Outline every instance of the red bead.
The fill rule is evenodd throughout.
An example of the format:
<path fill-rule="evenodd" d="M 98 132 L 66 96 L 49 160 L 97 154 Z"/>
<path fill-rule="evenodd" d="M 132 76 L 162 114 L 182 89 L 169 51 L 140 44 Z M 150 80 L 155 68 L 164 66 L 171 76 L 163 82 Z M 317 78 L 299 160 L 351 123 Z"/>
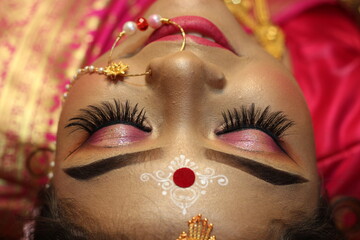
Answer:
<path fill-rule="evenodd" d="M 140 31 L 145 31 L 148 27 L 149 25 L 146 19 L 142 17 L 138 18 L 136 22 L 137 26 Z"/>
<path fill-rule="evenodd" d="M 176 185 L 182 188 L 187 188 L 193 185 L 195 181 L 195 174 L 191 169 L 187 168 L 180 168 L 175 171 L 173 176 L 173 180 Z"/>

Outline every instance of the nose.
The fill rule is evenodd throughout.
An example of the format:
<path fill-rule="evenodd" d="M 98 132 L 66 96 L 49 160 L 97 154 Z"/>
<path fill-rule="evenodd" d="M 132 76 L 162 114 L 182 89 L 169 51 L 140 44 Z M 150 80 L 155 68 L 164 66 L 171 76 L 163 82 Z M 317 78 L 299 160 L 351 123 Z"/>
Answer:
<path fill-rule="evenodd" d="M 182 51 L 169 55 L 153 59 L 149 64 L 149 68 L 152 74 L 146 78 L 146 83 L 152 90 L 163 110 L 164 122 L 162 128 L 175 139 L 181 142 L 194 138 L 195 132 L 198 132 L 199 127 L 201 126 L 206 102 L 207 94 L 215 94 L 220 91 L 225 87 L 226 81 L 224 74 L 216 65 L 209 63 L 195 55 L 194 53 L 187 51 Z"/>
<path fill-rule="evenodd" d="M 190 112 L 196 110 L 200 101 L 204 99 L 204 95 L 210 91 L 215 90 L 220 90 L 224 88 L 226 81 L 224 75 L 215 64 L 208 63 L 201 59 L 193 53 L 188 51 L 182 51 L 173 54 L 151 60 L 149 67 L 151 71 L 151 75 L 146 78 L 147 85 L 152 88 L 156 95 L 161 97 L 161 103 L 172 109 L 177 109 L 178 113 L 187 115 Z M 166 114 L 170 114 L 170 112 L 166 112 Z"/>
<path fill-rule="evenodd" d="M 182 51 L 159 58 L 155 58 L 150 62 L 149 67 L 151 70 L 151 74 L 146 80 L 148 85 L 155 88 L 161 89 L 170 94 L 173 92 L 185 94 L 185 93 L 198 95 L 202 93 L 206 85 L 211 89 L 220 90 L 225 87 L 226 81 L 224 74 L 219 69 L 216 65 L 204 61 L 191 52 L 187 51 Z"/>

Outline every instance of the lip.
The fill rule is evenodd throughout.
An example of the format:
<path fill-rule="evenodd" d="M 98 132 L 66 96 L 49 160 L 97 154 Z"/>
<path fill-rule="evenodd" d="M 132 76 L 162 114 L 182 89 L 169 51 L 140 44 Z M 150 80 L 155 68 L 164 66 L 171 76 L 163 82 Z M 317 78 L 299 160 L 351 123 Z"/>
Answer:
<path fill-rule="evenodd" d="M 202 17 L 194 16 L 184 16 L 180 17 L 177 17 L 170 19 L 180 25 L 184 29 L 185 33 L 197 33 L 215 40 L 215 42 L 202 37 L 196 36 L 190 34 L 186 34 L 186 38 L 190 39 L 199 44 L 207 46 L 224 48 L 235 53 L 233 47 L 229 44 L 227 39 L 224 35 L 215 24 L 208 20 Z M 180 31 L 176 26 L 167 24 L 156 30 L 149 38 L 146 43 L 147 44 L 157 41 L 178 41 L 182 39 L 182 35 L 179 35 Z"/>

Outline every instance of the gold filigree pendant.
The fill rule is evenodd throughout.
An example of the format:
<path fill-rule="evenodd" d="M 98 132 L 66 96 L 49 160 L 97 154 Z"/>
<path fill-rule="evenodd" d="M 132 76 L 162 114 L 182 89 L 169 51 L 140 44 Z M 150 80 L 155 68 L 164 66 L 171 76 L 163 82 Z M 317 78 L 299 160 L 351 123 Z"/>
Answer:
<path fill-rule="evenodd" d="M 109 78 L 113 80 L 119 77 L 124 77 L 126 74 L 127 69 L 128 71 L 129 66 L 121 62 L 117 63 L 112 63 L 106 67 L 105 66 L 104 73 L 108 78 Z"/>
<path fill-rule="evenodd" d="M 216 240 L 216 239 L 215 235 L 210 237 L 210 235 L 213 229 L 213 224 L 209 223 L 207 219 L 205 218 L 203 219 L 201 214 L 199 214 L 191 219 L 188 223 L 188 233 L 184 232 L 183 231 L 177 239 L 178 240 Z"/>

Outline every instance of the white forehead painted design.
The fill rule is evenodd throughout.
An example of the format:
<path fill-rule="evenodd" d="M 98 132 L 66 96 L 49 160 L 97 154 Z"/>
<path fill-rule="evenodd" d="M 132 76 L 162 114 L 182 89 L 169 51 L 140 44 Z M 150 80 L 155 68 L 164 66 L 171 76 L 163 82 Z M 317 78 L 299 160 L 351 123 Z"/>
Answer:
<path fill-rule="evenodd" d="M 182 211 L 183 216 L 187 213 L 187 209 L 191 207 L 201 196 L 206 194 L 206 188 L 215 181 L 218 185 L 222 186 L 226 186 L 228 183 L 228 178 L 224 175 L 216 175 L 215 170 L 211 168 L 199 169 L 196 163 L 187 158 L 183 155 L 181 155 L 170 162 L 169 166 L 167 171 L 157 170 L 152 173 L 143 173 L 140 177 L 141 181 L 146 182 L 152 180 L 154 180 L 161 189 L 161 192 L 164 197 L 169 197 L 175 205 L 179 207 Z M 195 173 L 195 178 L 193 184 L 189 184 L 184 187 L 179 187 L 180 184 L 174 182 L 174 175 L 179 175 L 179 171 L 189 173 L 191 178 L 191 172 Z M 182 171 L 185 169 L 187 171 Z"/>

